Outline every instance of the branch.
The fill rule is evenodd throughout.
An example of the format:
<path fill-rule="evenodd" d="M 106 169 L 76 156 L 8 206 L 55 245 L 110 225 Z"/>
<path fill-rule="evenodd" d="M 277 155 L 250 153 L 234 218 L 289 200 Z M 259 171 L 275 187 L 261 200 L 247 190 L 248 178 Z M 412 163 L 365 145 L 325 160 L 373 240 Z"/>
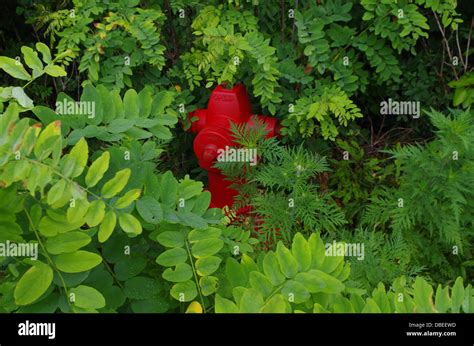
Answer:
<path fill-rule="evenodd" d="M 442 27 L 438 17 L 434 11 L 432 10 L 433 13 L 439 29 L 443 37 L 443 41 L 445 44 L 450 61 L 452 62 L 452 60 L 453 60 L 451 51 L 449 47 L 448 40 L 446 39 L 445 32 Z M 456 80 L 460 79 L 459 78 L 456 70 L 452 64 L 450 64 L 451 67 L 455 76 Z"/>

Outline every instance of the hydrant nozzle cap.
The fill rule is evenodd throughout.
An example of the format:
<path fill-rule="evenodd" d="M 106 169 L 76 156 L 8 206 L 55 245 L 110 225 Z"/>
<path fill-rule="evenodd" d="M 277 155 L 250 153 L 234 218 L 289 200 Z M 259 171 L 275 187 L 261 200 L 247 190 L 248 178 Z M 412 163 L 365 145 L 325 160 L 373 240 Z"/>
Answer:
<path fill-rule="evenodd" d="M 213 145 L 214 144 L 209 144 L 204 148 L 202 158 L 203 156 L 203 160 L 210 163 L 211 162 L 217 157 L 217 146 Z"/>

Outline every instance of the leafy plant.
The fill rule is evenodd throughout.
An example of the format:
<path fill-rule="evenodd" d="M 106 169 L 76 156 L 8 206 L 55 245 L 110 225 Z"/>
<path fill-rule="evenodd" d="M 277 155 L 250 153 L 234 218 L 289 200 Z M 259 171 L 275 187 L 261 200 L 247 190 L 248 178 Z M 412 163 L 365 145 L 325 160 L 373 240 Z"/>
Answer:
<path fill-rule="evenodd" d="M 260 160 L 254 164 L 247 162 L 217 162 L 215 166 L 221 169 L 239 193 L 236 199 L 235 209 L 251 205 L 253 209 L 251 215 L 254 220 L 248 226 L 257 227 L 260 240 L 270 247 L 274 247 L 278 239 L 282 239 L 287 245 L 291 240 L 293 234 L 299 231 L 305 233 L 320 231 L 335 232 L 342 225 L 346 223 L 344 215 L 331 198 L 331 194 L 321 190 L 314 181 L 316 177 L 329 169 L 325 158 L 309 152 L 302 147 L 294 148 L 285 148 L 274 138 L 266 139 L 265 127 L 256 120 L 256 124 L 253 128 L 249 128 L 245 125 L 232 125 L 232 132 L 238 146 L 245 149 L 256 148 Z"/>
<path fill-rule="evenodd" d="M 70 97 L 62 93 L 59 94 L 56 103 L 56 112 L 44 106 L 37 106 L 32 110 L 45 125 L 57 120 L 61 120 L 63 132 L 67 133 L 72 130 L 68 138 L 68 144 L 74 144 L 80 137 L 95 138 L 105 142 L 116 142 L 127 138 L 131 140 L 140 140 L 152 138 L 164 141 L 173 138 L 170 129 L 178 122 L 178 112 L 173 109 L 174 93 L 170 91 L 163 91 L 155 93 L 149 88 L 145 88 L 138 93 L 133 89 L 128 89 L 122 98 L 118 91 L 109 91 L 104 85 L 93 86 L 88 84 L 84 89 L 79 102 L 85 105 L 80 107 L 75 106 L 76 102 Z"/>
<path fill-rule="evenodd" d="M 334 140 L 338 134 L 338 126 L 347 126 L 349 121 L 362 117 L 361 111 L 347 96 L 340 88 L 333 86 L 317 91 L 311 96 L 299 99 L 294 106 L 294 110 L 283 122 L 284 127 L 283 133 L 293 136 L 300 133 L 305 137 L 311 136 L 318 132 L 326 139 Z M 333 116 L 336 121 L 333 120 Z"/>
<path fill-rule="evenodd" d="M 399 163 L 401 172 L 399 179 L 399 188 L 393 190 L 387 189 L 379 190 L 372 198 L 363 222 L 376 228 L 387 224 L 396 234 L 400 234 L 412 245 L 420 263 L 430 263 L 430 268 L 437 267 L 444 275 L 452 275 L 452 271 L 459 272 L 459 267 L 447 266 L 446 263 L 460 263 L 463 257 L 469 259 L 472 255 L 468 245 L 472 236 L 471 207 L 473 202 L 472 193 L 473 189 L 472 154 L 472 111 L 453 111 L 448 116 L 432 110 L 428 115 L 436 129 L 436 138 L 425 146 L 407 146 L 390 152 Z"/>
<path fill-rule="evenodd" d="M 219 313 L 254 313 L 258 312 L 269 313 L 307 312 L 324 313 L 331 312 L 386 313 L 395 312 L 400 313 L 417 312 L 421 313 L 434 312 L 472 312 L 472 304 L 474 297 L 471 284 L 464 287 L 462 278 L 458 278 L 452 288 L 439 285 L 433 298 L 433 288 L 422 277 L 417 277 L 412 287 L 407 287 L 405 278 L 401 277 L 395 280 L 388 292 L 381 282 L 369 297 L 365 295 L 365 291 L 354 288 L 343 282 L 349 277 L 350 267 L 341 256 L 326 256 L 324 245 L 318 234 L 313 233 L 307 241 L 301 234 L 296 234 L 292 243 L 291 251 L 280 242 L 275 252 L 271 251 L 260 256 L 257 262 L 245 255 L 240 262 L 229 258 L 226 264 L 226 272 L 229 284 L 215 295 L 215 311 Z"/>
<path fill-rule="evenodd" d="M 22 46 L 21 49 L 25 63 L 31 70 L 31 72 L 27 71 L 21 61 L 4 56 L 0 56 L 0 68 L 9 75 L 16 79 L 28 82 L 22 87 L 16 86 L 0 87 L 0 111 L 3 111 L 4 107 L 3 103 L 12 99 L 16 100 L 17 104 L 25 110 L 33 107 L 33 102 L 25 93 L 24 88 L 41 76 L 45 74 L 54 77 L 66 76 L 66 71 L 54 62 L 70 54 L 69 51 L 64 52 L 53 59 L 50 50 L 45 44 L 38 42 L 35 50 L 27 46 Z M 42 59 L 39 58 L 38 53 L 41 53 Z"/>

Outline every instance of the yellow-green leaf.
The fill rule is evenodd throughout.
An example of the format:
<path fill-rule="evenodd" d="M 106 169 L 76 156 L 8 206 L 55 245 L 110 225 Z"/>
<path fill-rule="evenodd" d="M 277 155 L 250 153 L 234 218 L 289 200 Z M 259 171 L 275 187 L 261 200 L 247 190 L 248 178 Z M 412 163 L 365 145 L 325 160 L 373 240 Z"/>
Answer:
<path fill-rule="evenodd" d="M 113 232 L 114 229 L 116 225 L 116 221 L 117 219 L 116 214 L 112 211 L 108 211 L 105 215 L 99 228 L 98 237 L 99 242 L 103 243 L 103 242 L 107 241 Z"/>
<path fill-rule="evenodd" d="M 34 302 L 46 292 L 53 280 L 53 270 L 47 265 L 38 261 L 29 269 L 25 272 L 18 282 L 15 288 L 14 293 L 15 305 L 28 305 Z"/>
<path fill-rule="evenodd" d="M 102 190 L 102 196 L 105 198 L 112 198 L 121 191 L 122 191 L 128 182 L 131 172 L 132 171 L 128 168 L 122 170 L 117 172 L 113 178 L 103 185 Z"/>
<path fill-rule="evenodd" d="M 48 46 L 41 42 L 39 42 L 35 44 L 37 50 L 42 54 L 42 58 L 45 63 L 49 64 L 52 60 L 51 54 L 50 50 Z"/>
<path fill-rule="evenodd" d="M 41 61 L 38 56 L 37 52 L 36 52 L 31 48 L 26 46 L 22 46 L 21 48 L 21 52 L 23 53 L 26 64 L 32 69 L 42 71 L 43 69 L 43 65 Z"/>
<path fill-rule="evenodd" d="M 81 285 L 76 287 L 69 290 L 69 295 L 73 295 L 74 298 L 73 303 L 75 306 L 86 309 L 99 309 L 104 307 L 106 303 L 104 296 L 98 291 L 94 288 L 85 285 Z"/>
<path fill-rule="evenodd" d="M 120 226 L 124 232 L 131 234 L 138 235 L 142 233 L 142 227 L 140 223 L 133 215 L 129 214 L 121 214 L 119 218 L 119 222 Z"/>
<path fill-rule="evenodd" d="M 102 178 L 104 174 L 108 169 L 109 167 L 110 156 L 109 152 L 105 152 L 92 163 L 86 175 L 85 180 L 87 187 L 92 187 L 96 185 Z"/>
<path fill-rule="evenodd" d="M 75 160 L 74 170 L 73 171 L 71 176 L 76 177 L 80 175 L 83 171 L 85 166 L 86 166 L 88 157 L 88 145 L 85 139 L 82 137 L 74 146 L 71 151 L 69 155 L 69 156 Z"/>
<path fill-rule="evenodd" d="M 23 64 L 16 60 L 8 57 L 2 56 L 0 58 L 0 69 L 2 69 L 8 74 L 13 77 L 17 79 L 25 80 L 29 80 L 31 79 L 31 75 L 24 69 Z"/>
<path fill-rule="evenodd" d="M 70 253 L 59 254 L 56 258 L 55 263 L 57 268 L 61 271 L 67 273 L 77 273 L 87 271 L 95 267 L 100 264 L 102 260 L 101 256 L 95 253 L 90 252 L 81 250 Z"/>
<path fill-rule="evenodd" d="M 63 253 L 67 253 L 75 251 L 87 245 L 91 242 L 91 237 L 85 233 L 80 231 L 73 231 L 71 232 L 63 233 L 47 239 L 46 244 L 46 248 L 48 252 L 55 255 Z"/>
<path fill-rule="evenodd" d="M 47 197 L 47 204 L 52 205 L 62 198 L 66 188 L 66 184 L 65 180 L 61 179 L 54 185 L 52 187 L 49 191 Z"/>
<path fill-rule="evenodd" d="M 203 309 L 200 303 L 196 301 L 192 301 L 194 302 L 191 302 L 186 311 L 186 313 L 203 313 Z"/>
<path fill-rule="evenodd" d="M 84 218 L 86 213 L 87 213 L 90 203 L 84 198 L 85 199 L 79 199 L 75 200 L 74 205 L 69 207 L 67 211 L 67 220 L 72 223 L 80 222 L 84 223 L 85 222 Z"/>
<path fill-rule="evenodd" d="M 57 77 L 66 76 L 67 74 L 65 70 L 59 66 L 58 65 L 50 64 L 46 66 L 44 70 L 47 74 L 53 77 Z"/>
<path fill-rule="evenodd" d="M 122 209 L 127 207 L 140 196 L 141 190 L 142 189 L 134 189 L 129 191 L 121 197 L 115 202 L 115 207 L 119 209 Z"/>
<path fill-rule="evenodd" d="M 85 220 L 89 227 L 94 227 L 98 225 L 103 219 L 105 214 L 105 203 L 101 200 L 94 200 L 90 205 L 87 212 L 85 216 Z"/>

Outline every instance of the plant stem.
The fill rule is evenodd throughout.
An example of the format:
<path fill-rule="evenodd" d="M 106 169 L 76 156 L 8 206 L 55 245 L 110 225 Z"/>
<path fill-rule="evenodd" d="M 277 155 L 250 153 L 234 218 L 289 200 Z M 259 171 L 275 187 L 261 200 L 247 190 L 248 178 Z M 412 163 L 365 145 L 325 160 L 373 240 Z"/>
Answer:
<path fill-rule="evenodd" d="M 199 284 L 197 273 L 193 262 L 193 258 L 190 250 L 188 241 L 186 239 L 185 241 L 186 247 L 190 261 L 194 276 L 196 282 L 196 286 L 202 303 L 203 310 L 206 311 L 205 305 L 201 290 Z"/>
<path fill-rule="evenodd" d="M 45 256 L 53 269 L 56 271 L 60 279 L 64 289 L 66 296 L 66 300 L 71 309 L 72 312 L 73 310 L 72 306 L 68 298 L 68 289 L 63 277 L 62 276 L 59 270 L 58 270 L 46 249 L 41 239 L 29 213 L 26 208 L 24 210 L 33 231 L 40 245 L 44 252 Z"/>

